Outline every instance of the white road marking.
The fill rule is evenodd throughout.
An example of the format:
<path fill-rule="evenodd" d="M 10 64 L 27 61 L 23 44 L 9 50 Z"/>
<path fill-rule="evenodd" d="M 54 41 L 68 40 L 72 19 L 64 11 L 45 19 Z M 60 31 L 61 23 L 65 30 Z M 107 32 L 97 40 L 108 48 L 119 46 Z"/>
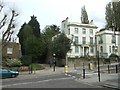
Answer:
<path fill-rule="evenodd" d="M 70 78 L 59 78 L 57 79 L 51 79 L 39 81 L 35 82 L 30 82 L 20 83 L 14 84 L 4 85 L 1 87 L 6 87 L 19 85 L 31 84 L 35 83 L 39 83 L 43 82 L 41 83 L 46 82 L 58 80 L 63 80 L 72 79 Z"/>

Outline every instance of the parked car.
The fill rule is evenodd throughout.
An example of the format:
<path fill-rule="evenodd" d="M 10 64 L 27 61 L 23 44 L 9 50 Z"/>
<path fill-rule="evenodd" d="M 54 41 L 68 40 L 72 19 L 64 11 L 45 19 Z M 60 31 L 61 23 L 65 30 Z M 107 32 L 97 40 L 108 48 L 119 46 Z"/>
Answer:
<path fill-rule="evenodd" d="M 19 74 L 19 72 L 17 71 L 12 70 L 4 68 L 0 68 L 0 78 L 11 78 L 9 77 L 13 78 L 18 76 Z"/>

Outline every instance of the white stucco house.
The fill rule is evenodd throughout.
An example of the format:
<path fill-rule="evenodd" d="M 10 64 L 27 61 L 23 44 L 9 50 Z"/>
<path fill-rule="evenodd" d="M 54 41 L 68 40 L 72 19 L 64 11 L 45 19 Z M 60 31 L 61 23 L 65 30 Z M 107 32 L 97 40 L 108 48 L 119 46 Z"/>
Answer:
<path fill-rule="evenodd" d="M 118 40 L 118 52 L 120 58 L 120 33 L 119 31 Z"/>
<path fill-rule="evenodd" d="M 78 22 L 70 22 L 68 16 L 66 19 L 61 22 L 61 32 L 67 34 L 65 35 L 73 41 L 72 45 L 71 43 L 71 50 L 67 53 L 68 57 L 74 57 L 89 56 L 87 55 L 92 56 L 94 56 L 96 52 L 94 51 L 96 51 L 95 48 L 95 35 L 97 31 L 97 29 L 98 27 L 92 23 L 94 22 L 92 21 L 88 24 L 82 24 Z"/>
<path fill-rule="evenodd" d="M 119 55 L 120 55 L 120 36 L 118 31 L 115 31 L 115 32 L 110 29 L 111 30 L 107 30 L 103 29 L 104 30 L 100 30 L 100 31 L 96 33 L 96 44 L 97 42 L 96 50 L 99 51 L 100 55 L 100 57 L 105 57 L 105 58 L 109 57 L 112 53 Z"/>

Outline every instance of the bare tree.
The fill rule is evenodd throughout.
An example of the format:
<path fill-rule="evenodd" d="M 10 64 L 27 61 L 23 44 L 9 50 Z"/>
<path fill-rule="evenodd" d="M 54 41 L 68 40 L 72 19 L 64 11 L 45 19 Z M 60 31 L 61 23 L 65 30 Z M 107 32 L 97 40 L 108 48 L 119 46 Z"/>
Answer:
<path fill-rule="evenodd" d="M 11 39 L 11 37 L 14 32 L 14 30 L 12 29 L 14 29 L 16 25 L 15 24 L 15 19 L 19 14 L 15 11 L 17 10 L 11 9 L 10 10 L 11 15 L 5 14 L 2 13 L 2 12 L 5 7 L 6 6 L 2 4 L 4 3 L 0 2 L 0 14 L 2 17 L 0 21 L 0 29 L 1 31 L 3 27 L 7 27 L 4 31 L 3 29 L 2 36 L 2 44 L 4 47 L 4 42 L 9 42 Z M 10 18 L 10 19 L 9 20 L 9 18 Z"/>

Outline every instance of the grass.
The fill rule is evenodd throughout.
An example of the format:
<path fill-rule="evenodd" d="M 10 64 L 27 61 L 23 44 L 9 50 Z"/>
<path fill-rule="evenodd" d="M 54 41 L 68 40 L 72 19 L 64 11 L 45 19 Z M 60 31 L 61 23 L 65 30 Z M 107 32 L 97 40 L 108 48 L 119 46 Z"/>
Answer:
<path fill-rule="evenodd" d="M 46 68 L 40 64 L 34 63 L 29 66 L 33 65 L 32 66 L 32 68 L 36 70 L 41 70 Z"/>

